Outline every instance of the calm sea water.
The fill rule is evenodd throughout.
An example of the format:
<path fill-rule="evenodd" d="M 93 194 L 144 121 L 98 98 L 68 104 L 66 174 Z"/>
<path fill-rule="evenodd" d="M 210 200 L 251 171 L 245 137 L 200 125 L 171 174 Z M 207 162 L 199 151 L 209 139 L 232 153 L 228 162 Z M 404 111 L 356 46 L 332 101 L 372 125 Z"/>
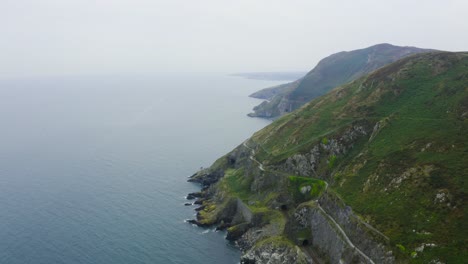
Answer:
<path fill-rule="evenodd" d="M 49 78 L 29 80 L 0 80 L 0 263 L 195 263 L 237 263 L 240 253 L 224 239 L 224 233 L 192 226 L 183 221 L 194 217 L 193 207 L 183 207 L 185 194 L 200 189 L 197 185 L 186 182 L 187 177 L 203 166 L 209 166 L 213 161 L 233 148 L 256 131 L 268 124 L 265 120 L 248 118 L 245 114 L 260 101 L 246 97 L 250 92 L 278 83 L 266 81 L 250 80 L 230 76 L 185 74 L 151 77 L 120 77 L 116 76 Z"/>

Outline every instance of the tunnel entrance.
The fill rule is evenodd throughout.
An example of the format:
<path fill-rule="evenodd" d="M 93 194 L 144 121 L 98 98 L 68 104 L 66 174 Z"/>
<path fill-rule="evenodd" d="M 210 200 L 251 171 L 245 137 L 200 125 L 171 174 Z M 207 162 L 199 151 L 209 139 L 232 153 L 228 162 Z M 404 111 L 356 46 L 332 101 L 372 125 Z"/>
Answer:
<path fill-rule="evenodd" d="M 308 239 L 304 239 L 302 242 L 302 246 L 308 246 L 309 244 L 309 240 Z"/>

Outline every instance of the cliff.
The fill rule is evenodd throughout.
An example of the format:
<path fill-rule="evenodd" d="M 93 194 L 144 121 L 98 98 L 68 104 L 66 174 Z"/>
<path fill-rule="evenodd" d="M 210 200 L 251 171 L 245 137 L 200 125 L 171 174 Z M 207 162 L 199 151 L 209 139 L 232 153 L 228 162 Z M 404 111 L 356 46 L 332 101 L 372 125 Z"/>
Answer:
<path fill-rule="evenodd" d="M 468 85 L 468 53 L 433 52 L 409 56 L 318 97 L 299 109 L 280 118 L 216 161 L 212 166 L 193 175 L 189 180 L 202 184 L 202 192 L 190 195 L 199 205 L 197 219 L 191 222 L 202 226 L 216 225 L 228 231 L 228 239 L 235 241 L 242 251 L 241 263 L 462 263 L 468 256 L 466 245 L 468 234 L 465 227 L 466 178 L 468 174 Z"/>

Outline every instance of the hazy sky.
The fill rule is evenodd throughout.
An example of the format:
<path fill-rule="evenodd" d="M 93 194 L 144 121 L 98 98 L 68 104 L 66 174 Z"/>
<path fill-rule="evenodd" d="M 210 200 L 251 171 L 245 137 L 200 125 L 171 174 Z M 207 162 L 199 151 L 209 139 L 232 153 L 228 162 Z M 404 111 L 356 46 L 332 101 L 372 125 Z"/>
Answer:
<path fill-rule="evenodd" d="M 220 71 L 224 72 L 309 70 L 322 58 L 338 51 L 358 49 L 384 42 L 401 45 L 456 51 L 468 50 L 468 1 L 464 0 L 319 0 L 239 0 L 184 0 L 0 0 L 0 78 L 23 76 L 73 74 L 148 73 L 162 71 L 170 72 L 183 71 Z"/>

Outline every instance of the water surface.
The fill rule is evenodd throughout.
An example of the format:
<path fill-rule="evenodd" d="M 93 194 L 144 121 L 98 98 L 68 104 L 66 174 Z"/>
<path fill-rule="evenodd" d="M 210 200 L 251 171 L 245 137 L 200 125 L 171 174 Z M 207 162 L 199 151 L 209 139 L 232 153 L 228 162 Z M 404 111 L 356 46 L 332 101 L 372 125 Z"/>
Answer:
<path fill-rule="evenodd" d="M 168 74 L 155 76 L 108 76 L 48 78 L 25 80 L 0 80 L 0 263 L 238 263 L 239 252 L 223 238 L 224 234 L 208 229 L 203 229 L 187 224 L 183 220 L 195 217 L 193 208 L 183 206 L 185 194 L 200 189 L 197 185 L 186 182 L 187 177 L 203 166 L 209 166 L 213 161 L 239 144 L 257 130 L 268 124 L 267 120 L 247 118 L 245 114 L 260 101 L 247 97 L 251 92 L 279 83 L 210 74 Z"/>

